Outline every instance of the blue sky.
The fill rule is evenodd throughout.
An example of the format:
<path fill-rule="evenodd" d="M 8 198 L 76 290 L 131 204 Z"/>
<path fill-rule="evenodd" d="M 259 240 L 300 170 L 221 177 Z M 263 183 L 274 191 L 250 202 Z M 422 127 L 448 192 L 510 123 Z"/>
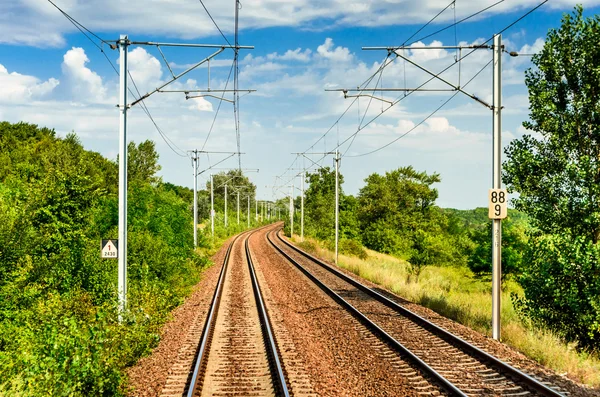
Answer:
<path fill-rule="evenodd" d="M 491 179 L 491 111 L 461 94 L 412 132 L 385 149 L 365 157 L 351 157 L 380 147 L 411 129 L 453 94 L 448 92 L 412 94 L 388 110 L 388 103 L 363 97 L 356 100 L 338 124 L 334 123 L 352 102 L 336 92 L 325 92 L 325 88 L 356 87 L 375 72 L 385 57 L 385 51 L 361 51 L 362 46 L 399 45 L 450 2 L 440 0 L 297 1 L 246 0 L 240 11 L 240 44 L 256 46 L 254 50 L 241 52 L 239 87 L 258 90 L 240 100 L 242 167 L 261 169 L 249 175 L 258 187 L 259 199 L 272 199 L 276 175 L 286 182 L 310 161 L 295 158 L 292 152 L 327 152 L 356 131 L 363 116 L 362 125 L 378 117 L 357 135 L 351 146 L 341 145 L 345 192 L 356 194 L 369 174 L 411 165 L 417 169 L 441 173 L 439 206 L 465 208 L 485 206 Z M 87 148 L 114 159 L 118 150 L 118 78 L 101 52 L 45 0 L 21 0 L 0 5 L 0 120 L 31 122 L 56 129 L 60 136 L 75 130 Z M 118 2 L 94 0 L 56 0 L 57 5 L 105 40 L 116 40 L 122 32 L 139 41 L 225 43 L 197 0 L 157 1 L 130 0 L 126 9 Z M 156 94 L 146 102 L 156 122 L 181 151 L 203 148 L 214 151 L 236 151 L 236 141 L 232 105 L 224 101 L 209 139 L 205 140 L 219 102 L 212 98 L 185 101 L 183 94 Z M 506 1 L 474 19 L 418 43 L 414 46 L 432 46 L 481 43 L 539 3 L 535 1 Z M 528 116 L 527 90 L 524 84 L 524 71 L 530 66 L 529 57 L 510 58 L 507 54 L 503 59 L 503 141 L 505 145 L 526 132 L 520 125 Z M 572 11 L 575 1 L 552 0 L 502 35 L 507 50 L 531 53 L 540 49 L 549 28 L 558 27 L 563 13 Z M 158 144 L 163 180 L 191 187 L 192 171 L 189 159 L 171 151 L 141 109 L 134 107 L 129 114 L 129 138 L 137 142 L 150 138 Z M 170 73 L 156 48 L 131 46 L 128 66 L 141 92 L 149 91 L 169 79 Z M 428 76 L 398 58 L 373 79 L 386 87 L 412 87 L 425 81 Z M 424 36 L 463 17 L 494 3 L 490 1 L 459 0 L 414 39 Z M 408 50 L 403 54 L 437 73 L 454 62 L 455 52 L 432 50 Z M 175 74 L 212 53 L 214 49 L 163 49 Z M 233 40 L 233 1 L 204 0 L 207 7 L 229 40 Z M 481 49 L 462 62 L 460 78 L 463 85 L 491 60 L 491 51 Z M 212 61 L 210 87 L 224 87 L 232 59 L 231 51 L 225 51 Z M 491 103 L 492 81 L 490 65 L 464 89 Z M 172 85 L 174 89 L 207 88 L 207 68 L 202 67 Z M 600 1 L 581 1 L 588 16 L 597 13 Z M 455 83 L 459 80 L 457 64 L 442 76 Z M 220 160 L 219 155 L 201 158 L 201 169 Z M 117 66 L 118 53 L 104 46 L 108 58 Z M 399 93 L 387 93 L 383 99 L 390 101 L 400 97 Z M 232 158 L 222 165 L 236 167 L 237 161 Z M 331 166 L 331 156 L 319 163 Z M 310 148 L 330 128 L 326 137 Z M 443 87 L 438 82 L 427 87 Z"/>

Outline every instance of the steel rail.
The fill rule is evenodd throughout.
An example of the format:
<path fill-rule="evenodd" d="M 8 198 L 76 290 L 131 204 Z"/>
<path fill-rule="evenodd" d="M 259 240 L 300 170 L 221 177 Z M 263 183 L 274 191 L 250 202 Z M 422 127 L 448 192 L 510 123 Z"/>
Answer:
<path fill-rule="evenodd" d="M 248 243 L 250 236 L 256 232 L 271 225 L 267 225 L 252 231 L 241 233 L 232 241 L 227 250 L 217 284 L 208 315 L 206 319 L 201 338 L 199 349 L 187 394 L 187 397 L 193 397 L 202 380 L 200 378 L 202 370 L 208 359 L 210 347 L 210 342 L 212 338 L 222 295 L 224 282 L 229 264 L 232 249 L 234 245 L 241 237 L 245 235 L 245 245 L 247 258 L 251 276 L 254 294 L 257 301 L 257 308 L 265 342 L 274 379 L 274 386 L 279 392 L 278 396 L 288 397 L 290 396 L 285 379 L 284 373 L 277 349 L 275 340 L 264 303 L 256 277 L 253 265 L 251 261 Z"/>
<path fill-rule="evenodd" d="M 460 349 L 466 352 L 470 355 L 482 361 L 490 363 L 494 367 L 499 370 L 523 383 L 526 387 L 545 397 L 564 397 L 565 395 L 545 385 L 539 381 L 516 368 L 491 355 L 490 354 L 422 317 L 352 278 L 319 259 L 300 249 L 281 237 L 278 231 L 276 234 L 279 240 L 292 249 L 363 292 L 367 294 L 376 300 L 413 321 L 442 339 Z"/>
<path fill-rule="evenodd" d="M 279 357 L 277 345 L 271 325 L 269 316 L 263 299 L 262 294 L 256 275 L 255 269 L 251 257 L 249 246 L 249 239 L 254 232 L 246 238 L 245 245 L 246 256 L 251 277 L 255 297 L 263 331 L 263 337 L 265 341 L 265 346 L 268 346 L 267 350 L 270 360 L 271 368 L 274 379 L 274 385 L 278 390 L 280 395 L 286 397 L 290 397 L 290 395 L 286 381 L 281 361 Z"/>
<path fill-rule="evenodd" d="M 453 396 L 467 397 L 467 395 L 459 389 L 452 383 L 431 367 L 407 348 L 385 331 L 369 319 L 362 313 L 327 286 L 278 246 L 275 244 L 271 238 L 272 231 L 267 234 L 267 239 L 271 245 L 291 263 L 295 266 L 312 281 L 328 295 L 349 312 L 369 329 L 375 333 L 383 342 L 387 344 L 414 363 L 422 372 L 429 376 L 443 388 L 447 392 Z"/>
<path fill-rule="evenodd" d="M 214 327 L 216 320 L 216 313 L 219 307 L 221 299 L 225 275 L 228 267 L 231 252 L 234 244 L 240 238 L 242 234 L 240 234 L 232 241 L 227 250 L 217 284 L 208 315 L 206 319 L 202 334 L 200 345 L 193 373 L 188 390 L 187 397 L 193 397 L 198 386 L 200 371 L 208 357 L 209 338 L 210 340 L 214 331 Z"/>

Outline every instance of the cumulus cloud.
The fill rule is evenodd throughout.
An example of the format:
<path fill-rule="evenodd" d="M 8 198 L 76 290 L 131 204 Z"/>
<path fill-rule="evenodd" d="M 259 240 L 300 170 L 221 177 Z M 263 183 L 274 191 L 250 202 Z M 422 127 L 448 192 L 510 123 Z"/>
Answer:
<path fill-rule="evenodd" d="M 300 48 L 293 50 L 287 50 L 283 55 L 279 55 L 277 52 L 273 53 L 267 55 L 267 59 L 272 60 L 292 61 L 305 62 L 309 62 L 311 59 L 312 50 L 308 49 L 303 50 Z"/>
<path fill-rule="evenodd" d="M 212 103 L 205 99 L 201 97 L 197 98 L 189 99 L 193 102 L 192 103 L 188 108 L 192 110 L 197 110 L 207 112 L 212 112 L 213 108 Z"/>
<path fill-rule="evenodd" d="M 28 100 L 44 98 L 52 92 L 60 83 L 56 78 L 51 78 L 46 81 L 42 82 L 38 78 L 13 72 L 9 73 L 5 66 L 0 64 L 0 88 L 0 102 L 16 102 L 20 103 Z"/>
<path fill-rule="evenodd" d="M 317 52 L 321 57 L 337 62 L 349 62 L 353 60 L 353 56 L 350 52 L 348 48 L 339 46 L 334 48 L 334 41 L 330 38 L 326 38 L 325 42 L 317 48 Z"/>
<path fill-rule="evenodd" d="M 66 52 L 63 58 L 62 69 L 69 82 L 72 93 L 74 97 L 80 100 L 90 100 L 101 101 L 106 98 L 106 89 L 103 84 L 102 79 L 98 74 L 90 69 L 85 65 L 90 62 L 83 48 L 77 47 L 72 47 L 72 49 Z"/>
<path fill-rule="evenodd" d="M 162 69 L 160 61 L 149 53 L 142 47 L 137 47 L 128 53 L 128 67 L 132 77 L 138 86 L 140 88 L 145 87 L 149 84 L 154 84 L 160 81 L 162 74 Z"/>

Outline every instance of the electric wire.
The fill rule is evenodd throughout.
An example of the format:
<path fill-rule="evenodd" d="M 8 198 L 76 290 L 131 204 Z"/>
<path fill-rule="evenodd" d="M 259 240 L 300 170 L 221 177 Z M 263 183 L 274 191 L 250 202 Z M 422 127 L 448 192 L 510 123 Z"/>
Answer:
<path fill-rule="evenodd" d="M 85 27 L 55 4 L 52 0 L 46 0 L 51 4 L 60 12 L 75 26 L 81 31 L 81 29 L 85 30 L 86 31 L 95 37 L 102 42 L 106 44 L 110 44 L 109 42 L 103 39 Z M 97 46 L 96 42 L 91 41 L 96 45 Z"/>
<path fill-rule="evenodd" d="M 232 46 L 230 42 L 224 34 L 209 11 L 208 10 L 203 1 L 204 0 L 199 0 L 199 1 L 214 25 L 220 33 L 222 37 L 223 37 L 230 47 Z"/>
<path fill-rule="evenodd" d="M 143 99 L 139 102 L 141 107 L 155 127 L 157 131 L 161 136 L 170 149 L 176 154 L 181 157 L 189 157 L 185 151 L 180 148 L 167 136 L 157 124 L 151 114 L 148 108 Z M 139 98 L 142 96 L 136 84 L 134 79 L 129 70 L 127 70 L 129 77 L 132 82 L 137 93 Z M 178 153 L 177 151 L 182 152 Z"/>
<path fill-rule="evenodd" d="M 438 34 L 457 25 L 477 16 L 482 13 L 504 2 L 506 0 L 500 0 L 495 3 L 470 15 L 456 22 L 436 31 L 432 33 L 422 37 L 408 44 L 409 45 L 419 42 Z"/>
<path fill-rule="evenodd" d="M 345 115 L 358 99 L 362 92 L 361 90 L 355 99 L 354 99 L 342 114 L 330 128 L 316 141 L 307 149 L 304 153 L 309 151 L 333 129 Z M 388 55 L 382 63 L 376 72 L 367 78 L 359 87 L 368 86 L 372 80 L 378 73 L 382 73 L 383 69 L 393 62 L 396 58 L 392 59 L 389 63 L 386 63 L 389 57 L 390 53 Z M 449 6 L 455 4 L 455 0 L 450 3 L 423 26 L 407 39 L 406 38 L 405 43 L 409 41 L 413 37 L 421 31 L 427 26 L 440 16 L 443 12 L 447 10 Z M 323 152 L 328 152 L 325 148 Z M 469 19 L 471 17 L 468 17 L 463 20 Z M 284 174 L 288 171 L 286 170 Z M 501 2 L 505 0 L 501 0 Z M 406 75 L 404 78 L 406 79 Z M 289 169 L 291 166 L 287 168 Z M 407 96 L 408 94 L 404 95 Z"/>
<path fill-rule="evenodd" d="M 88 32 L 102 42 L 102 43 L 111 45 L 111 43 L 103 39 L 76 20 L 50 0 L 46 0 L 50 3 L 82 33 L 93 45 L 99 49 L 109 63 L 112 68 L 119 77 L 120 73 L 105 52 L 102 46 L 98 45 L 94 40 L 84 32 Z M 173 148 L 174 145 L 180 152 L 184 152 L 173 143 L 157 124 L 146 105 L 142 104 L 141 106 L 144 112 L 148 117 L 164 141 L 173 152 L 179 156 L 184 157 L 188 157 L 187 154 L 183 155 Z M 135 99 L 141 98 L 141 94 L 137 88 L 137 86 L 129 70 L 126 70 L 138 94 L 138 98 Z M 129 93 L 135 98 L 135 95 L 131 89 L 128 89 Z"/>
<path fill-rule="evenodd" d="M 225 92 L 223 92 L 218 104 L 217 109 L 214 116 L 212 121 L 211 126 L 203 144 L 201 150 L 205 150 L 204 149 L 211 135 L 223 101 L 225 94 Z M 234 63 L 232 63 L 227 79 L 225 84 L 224 91 L 227 90 L 228 85 L 234 68 Z"/>
<path fill-rule="evenodd" d="M 531 9 L 526 13 L 494 35 L 483 43 L 482 45 L 486 44 L 492 40 L 496 34 L 500 34 L 504 32 L 526 17 L 549 1 L 550 0 L 544 0 L 535 7 Z M 381 116 L 384 113 L 380 113 L 371 120 L 366 124 L 359 130 L 358 130 L 340 144 L 335 150 L 352 138 L 366 127 Z M 438 77 L 449 69 L 457 63 L 453 63 L 438 73 L 422 84 L 416 89 L 418 89 L 422 87 Z M 393 105 L 389 107 L 386 111 L 405 98 L 416 91 L 411 91 L 409 94 L 396 100 Z M 471 51 L 461 58 L 461 60 L 467 57 L 479 49 L 474 47 Z"/>
<path fill-rule="evenodd" d="M 415 32 L 407 39 L 406 39 L 402 45 L 403 46 L 410 40 L 429 25 L 430 24 L 442 14 L 452 5 L 455 5 L 456 0 L 451 1 L 446 7 L 439 12 L 425 24 Z"/>
<path fill-rule="evenodd" d="M 403 134 L 393 140 L 378 148 L 371 151 L 360 154 L 354 155 L 349 155 L 343 157 L 353 158 L 366 156 L 377 152 L 391 145 L 404 137 L 412 132 L 417 128 L 423 124 L 449 103 L 453 99 L 460 93 L 457 91 L 452 95 L 444 102 L 437 108 L 423 119 L 417 124 Z M 474 75 L 463 87 L 465 87 L 468 85 L 484 71 L 494 60 L 490 60 L 487 64 Z"/>
<path fill-rule="evenodd" d="M 394 103 L 383 112 L 377 115 L 360 129 L 359 129 L 334 148 L 334 150 L 338 149 L 351 139 L 352 139 L 361 131 L 384 114 L 395 105 L 416 91 L 416 90 L 410 92 L 404 96 L 399 98 L 393 102 Z M 543 1 L 497 33 L 495 34 L 501 34 L 516 24 L 549 1 L 550 0 L 545 0 Z M 418 87 L 417 90 L 432 81 L 448 70 L 458 62 L 453 63 L 438 73 L 433 76 Z M 457 24 L 462 22 L 469 18 L 474 16 L 504 1 L 502 0 L 498 2 L 458 22 Z M 474 53 L 479 48 L 474 48 L 460 59 L 464 59 Z M 495 35 L 481 44 L 479 47 L 488 43 L 494 38 Z M 326 154 L 320 159 L 315 162 L 320 161 L 326 157 Z M 451 25 L 443 29 L 451 27 L 454 25 Z M 313 167 L 310 165 L 309 169 Z M 335 122 L 339 122 L 339 119 Z"/>

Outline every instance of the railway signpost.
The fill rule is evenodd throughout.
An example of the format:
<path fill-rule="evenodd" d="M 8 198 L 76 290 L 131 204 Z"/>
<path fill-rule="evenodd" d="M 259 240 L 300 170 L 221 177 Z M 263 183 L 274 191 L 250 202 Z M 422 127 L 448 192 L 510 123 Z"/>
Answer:
<path fill-rule="evenodd" d="M 488 200 L 488 218 L 493 220 L 504 219 L 507 217 L 507 193 L 506 189 L 489 189 Z"/>
<path fill-rule="evenodd" d="M 101 258 L 116 259 L 118 259 L 118 240 L 112 239 L 102 239 L 101 246 Z"/>

